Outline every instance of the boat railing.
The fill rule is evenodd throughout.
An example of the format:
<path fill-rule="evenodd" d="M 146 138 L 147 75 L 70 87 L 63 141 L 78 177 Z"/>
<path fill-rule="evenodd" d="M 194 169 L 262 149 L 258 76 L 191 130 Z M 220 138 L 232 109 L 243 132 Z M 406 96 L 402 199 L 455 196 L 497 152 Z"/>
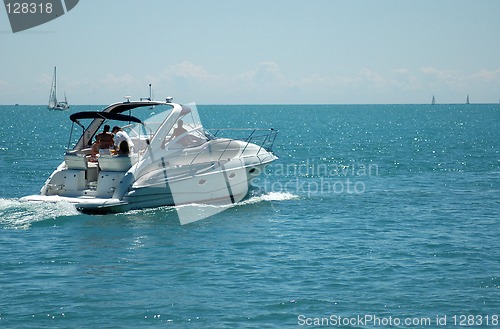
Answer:
<path fill-rule="evenodd" d="M 214 131 L 213 134 L 214 137 L 222 137 L 229 138 L 242 141 L 247 142 L 247 144 L 252 143 L 258 145 L 266 150 L 271 151 L 278 132 L 279 131 L 272 128 L 267 129 L 263 128 L 220 128 L 216 129 L 210 129 L 210 131 Z M 250 132 L 249 134 L 247 133 L 246 136 L 241 136 L 244 132 Z"/>
<path fill-rule="evenodd" d="M 256 128 L 220 128 L 216 129 L 210 129 L 211 133 L 211 138 L 216 140 L 220 138 L 227 138 L 232 140 L 228 142 L 224 139 L 219 142 L 226 144 L 224 149 L 219 156 L 218 161 L 224 158 L 225 154 L 230 151 L 230 146 L 233 141 L 242 141 L 246 143 L 243 149 L 238 153 L 242 156 L 249 145 L 252 144 L 259 146 L 258 155 L 262 149 L 267 151 L 271 151 L 278 133 L 278 131 L 272 128 L 268 129 Z M 202 152 L 195 156 L 191 162 L 192 164 Z"/>

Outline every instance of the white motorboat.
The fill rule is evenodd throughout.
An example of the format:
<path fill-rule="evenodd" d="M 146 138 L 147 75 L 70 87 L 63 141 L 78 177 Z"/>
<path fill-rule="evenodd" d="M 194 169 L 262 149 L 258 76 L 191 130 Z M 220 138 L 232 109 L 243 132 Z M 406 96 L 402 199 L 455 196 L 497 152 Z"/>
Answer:
<path fill-rule="evenodd" d="M 148 100 L 132 101 L 128 98 L 125 102 L 113 104 L 98 112 L 80 112 L 69 115 L 72 122 L 70 138 L 64 160 L 50 176 L 41 189 L 40 194 L 24 197 L 23 201 L 67 201 L 73 203 L 77 209 L 85 213 L 98 213 L 121 212 L 138 209 L 171 205 L 176 206 L 190 204 L 228 205 L 240 201 L 247 195 L 252 179 L 262 173 L 269 164 L 278 158 L 271 151 L 277 133 L 274 129 L 219 129 L 208 132 L 202 125 L 195 105 L 183 105 L 174 103 L 170 97 L 165 101 L 154 101 Z M 92 157 L 92 141 L 105 124 L 120 126 L 130 137 L 133 147 L 128 155 L 115 155 L 113 150 L 100 150 L 96 158 Z M 245 138 L 230 138 L 235 132 L 245 132 Z M 184 132 L 177 136 L 175 132 L 182 120 Z"/>

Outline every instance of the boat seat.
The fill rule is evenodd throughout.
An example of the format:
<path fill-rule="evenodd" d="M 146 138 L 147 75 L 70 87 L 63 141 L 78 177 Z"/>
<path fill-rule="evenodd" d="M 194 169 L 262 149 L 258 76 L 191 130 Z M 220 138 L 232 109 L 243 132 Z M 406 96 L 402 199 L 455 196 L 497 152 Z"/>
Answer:
<path fill-rule="evenodd" d="M 64 158 L 66 165 L 69 169 L 82 170 L 86 170 L 88 167 L 88 162 L 86 156 L 77 154 L 65 154 Z"/>
<path fill-rule="evenodd" d="M 132 154 L 128 156 L 124 155 L 101 155 L 98 159 L 99 166 L 102 171 L 127 171 L 137 162 L 138 158 L 138 154 Z"/>

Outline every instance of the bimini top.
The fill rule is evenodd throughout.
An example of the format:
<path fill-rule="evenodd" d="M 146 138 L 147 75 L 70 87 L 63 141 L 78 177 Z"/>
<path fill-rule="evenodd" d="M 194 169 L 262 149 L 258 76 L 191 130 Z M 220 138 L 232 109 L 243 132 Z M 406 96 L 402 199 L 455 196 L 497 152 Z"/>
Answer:
<path fill-rule="evenodd" d="M 108 112 L 116 113 L 120 113 L 131 110 L 135 108 L 146 106 L 165 105 L 171 105 L 174 103 L 168 103 L 160 101 L 125 101 L 127 102 L 122 102 L 114 103 L 105 108 L 103 111 Z"/>
<path fill-rule="evenodd" d="M 191 108 L 177 103 L 172 103 L 171 99 L 167 101 L 130 101 L 115 103 L 108 106 L 100 111 L 87 111 L 75 113 L 69 116 L 70 120 L 80 126 L 83 130 L 82 134 L 73 148 L 75 150 L 80 150 L 91 145 L 94 137 L 97 133 L 103 123 L 108 120 L 126 122 L 140 125 L 149 131 L 148 135 L 152 136 L 160 129 L 164 130 L 165 137 L 179 118 L 193 112 Z M 83 119 L 90 119 L 90 123 L 84 125 L 79 121 Z M 69 150 L 72 139 L 73 128 L 72 128 L 68 145 Z M 134 133 L 140 136 L 140 129 Z M 136 129 L 129 125 L 128 129 Z M 199 116 L 196 111 L 195 117 Z M 199 123 L 199 118 L 195 121 Z M 154 140 L 150 141 L 154 144 Z"/>
<path fill-rule="evenodd" d="M 122 121 L 130 122 L 143 123 L 139 118 L 133 116 L 116 113 L 98 111 L 86 111 L 84 112 L 78 112 L 70 115 L 70 120 L 76 123 L 81 119 L 95 119 L 99 118 L 102 119 Z"/>
<path fill-rule="evenodd" d="M 184 115 L 190 112 L 191 110 L 189 107 L 181 104 L 173 103 L 170 98 L 167 102 L 159 101 L 132 101 L 120 102 L 112 104 L 101 111 L 107 113 L 121 113 L 132 110 L 136 108 L 145 107 L 160 106 L 164 105 L 173 106 L 177 105 L 181 106 L 182 110 L 180 114 Z"/>

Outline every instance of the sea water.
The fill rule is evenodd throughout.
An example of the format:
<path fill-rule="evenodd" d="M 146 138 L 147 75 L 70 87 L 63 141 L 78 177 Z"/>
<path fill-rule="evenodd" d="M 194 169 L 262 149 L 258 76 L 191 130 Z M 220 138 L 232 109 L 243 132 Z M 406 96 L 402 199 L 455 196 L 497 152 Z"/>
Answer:
<path fill-rule="evenodd" d="M 260 176 L 247 199 L 211 217 L 188 225 L 180 225 L 173 206 L 108 215 L 92 216 L 79 213 L 71 204 L 22 203 L 19 197 L 38 193 L 45 180 L 61 161 L 68 143 L 71 112 L 102 109 L 98 106 L 73 106 L 69 112 L 48 111 L 44 106 L 0 106 L 0 328 L 139 328 L 143 327 L 248 328 L 280 328 L 312 326 L 360 327 L 500 327 L 500 104 L 470 105 L 255 105 L 198 106 L 205 127 L 271 127 L 280 131 L 273 150 L 280 158 Z"/>

